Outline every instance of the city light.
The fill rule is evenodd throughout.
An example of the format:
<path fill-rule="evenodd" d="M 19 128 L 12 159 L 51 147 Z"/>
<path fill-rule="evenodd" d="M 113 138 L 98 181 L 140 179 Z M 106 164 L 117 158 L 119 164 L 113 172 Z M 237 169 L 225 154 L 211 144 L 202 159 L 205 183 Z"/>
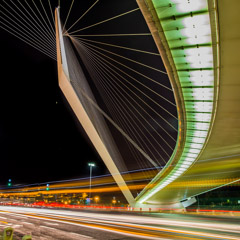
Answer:
<path fill-rule="evenodd" d="M 93 163 L 88 163 L 88 166 L 93 167 L 96 165 Z"/>
<path fill-rule="evenodd" d="M 94 199 L 95 203 L 97 204 L 99 201 L 100 200 L 99 196 L 95 196 Z"/>
<path fill-rule="evenodd" d="M 92 167 L 95 167 L 95 164 L 93 163 L 88 163 L 88 165 L 90 168 L 90 175 L 89 179 L 90 177 L 89 184 L 89 203 L 91 203 L 91 196 L 92 188 L 91 190 L 92 180 Z"/>

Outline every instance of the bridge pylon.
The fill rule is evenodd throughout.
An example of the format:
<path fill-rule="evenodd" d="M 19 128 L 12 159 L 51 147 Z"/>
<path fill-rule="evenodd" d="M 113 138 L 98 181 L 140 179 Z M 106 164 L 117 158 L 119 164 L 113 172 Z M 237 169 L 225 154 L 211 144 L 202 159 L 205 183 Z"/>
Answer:
<path fill-rule="evenodd" d="M 101 127 L 106 125 L 105 120 L 94 106 L 92 106 L 90 101 L 91 114 L 92 118 L 90 118 L 89 113 L 87 108 L 86 110 L 86 96 L 93 100 L 94 97 L 90 88 L 87 82 L 86 78 L 80 65 L 75 63 L 77 62 L 72 59 L 69 59 L 69 53 L 66 52 L 65 46 L 67 43 L 68 39 L 64 39 L 62 29 L 59 13 L 59 8 L 56 8 L 55 12 L 56 32 L 57 58 L 58 71 L 58 75 L 59 85 L 67 100 L 75 114 L 93 145 L 100 156 L 109 170 L 112 176 L 116 182 L 130 205 L 131 206 L 135 206 L 135 200 L 132 194 L 123 178 L 114 161 L 117 161 L 120 156 L 116 147 L 112 144 L 113 140 L 109 132 L 107 127 Z M 81 84 L 81 86 L 84 90 L 77 92 L 77 90 L 74 86 L 72 76 L 74 77 L 79 73 Z M 93 125 L 92 119 L 96 120 Z M 76 56 L 71 55 L 72 58 L 76 58 Z M 70 76 L 74 72 L 75 75 Z M 98 127 L 96 130 L 96 124 Z"/>

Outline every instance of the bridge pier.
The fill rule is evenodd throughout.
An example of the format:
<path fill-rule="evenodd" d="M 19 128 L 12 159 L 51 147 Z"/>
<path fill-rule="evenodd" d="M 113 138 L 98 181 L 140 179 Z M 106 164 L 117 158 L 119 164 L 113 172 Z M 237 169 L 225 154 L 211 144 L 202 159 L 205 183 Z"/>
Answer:
<path fill-rule="evenodd" d="M 180 202 L 176 202 L 178 203 L 166 204 L 160 204 L 162 203 L 156 204 L 148 204 L 136 203 L 135 205 L 131 206 L 132 211 L 141 212 L 176 212 L 181 212 L 185 211 L 185 206 Z"/>
<path fill-rule="evenodd" d="M 138 211 L 151 212 L 149 211 L 155 212 L 164 211 L 177 212 L 181 212 L 186 211 L 186 208 L 197 202 L 196 198 L 195 197 L 191 197 L 191 198 L 186 199 L 183 201 L 167 204 L 166 204 L 159 202 L 159 204 L 157 203 L 154 204 L 148 203 L 145 204 L 136 202 L 132 207 L 135 210 L 133 211 Z"/>

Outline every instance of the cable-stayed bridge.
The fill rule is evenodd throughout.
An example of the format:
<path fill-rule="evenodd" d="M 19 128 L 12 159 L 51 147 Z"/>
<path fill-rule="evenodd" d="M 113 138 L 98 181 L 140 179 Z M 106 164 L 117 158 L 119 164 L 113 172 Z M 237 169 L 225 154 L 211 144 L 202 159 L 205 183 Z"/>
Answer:
<path fill-rule="evenodd" d="M 181 207 L 180 201 L 186 200 L 185 206 L 194 201 L 192 197 L 239 180 L 239 145 L 240 141 L 238 80 L 239 62 L 235 53 L 239 39 L 239 33 L 235 31 L 238 21 L 237 15 L 238 1 L 227 5 L 222 1 L 160 0 L 134 1 L 95 1 L 84 3 L 73 1 L 10 1 L 1 1 L 1 27 L 53 59 L 57 60 L 60 86 L 90 139 L 129 202 L 133 206 L 170 206 Z M 147 180 L 149 172 L 143 170 L 154 167 L 155 177 L 150 181 L 146 181 L 146 187 L 140 192 L 129 190 L 124 178 L 120 173 L 125 170 L 142 169 Z M 53 9 L 57 8 L 54 16 Z"/>

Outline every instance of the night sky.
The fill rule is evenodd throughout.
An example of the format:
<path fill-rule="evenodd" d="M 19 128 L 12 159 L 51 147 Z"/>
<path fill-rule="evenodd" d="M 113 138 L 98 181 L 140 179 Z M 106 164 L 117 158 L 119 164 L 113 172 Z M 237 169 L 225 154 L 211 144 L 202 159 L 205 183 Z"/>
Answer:
<path fill-rule="evenodd" d="M 88 175 L 88 169 L 87 162 L 92 161 L 96 162 L 98 167 L 94 169 L 95 174 L 105 173 L 106 169 L 88 141 L 83 136 L 81 128 L 58 87 L 57 76 L 56 62 L 2 30 L 1 31 L 1 82 L 0 107 L 1 111 L 0 124 L 0 134 L 1 150 L 0 154 L 1 162 L 1 172 L 0 183 L 4 184 L 10 177 L 14 183 L 32 183 L 44 181 L 68 179 Z"/>
<path fill-rule="evenodd" d="M 87 164 L 90 161 L 95 162 L 97 166 L 93 169 L 93 174 L 98 175 L 108 173 L 108 171 L 85 134 L 58 86 L 57 73 L 57 62 L 51 59 L 15 37 L 0 28 L 1 76 L 1 82 L 0 107 L 1 111 L 0 120 L 0 137 L 1 149 L 0 153 L 1 167 L 0 184 L 5 185 L 10 177 L 12 180 L 13 184 L 28 183 L 34 183 L 83 177 L 89 176 L 89 168 Z M 83 19 L 83 25 L 87 26 L 90 24 L 105 18 L 118 14 L 136 7 L 136 1 L 122 1 L 118 7 L 111 1 L 105 0 L 98 6 Z M 76 6 L 72 9 L 71 18 L 76 19 L 96 1 L 87 1 L 81 3 L 81 13 Z M 61 0 L 61 15 L 65 18 L 69 8 L 69 3 Z M 52 4 L 56 4 L 53 0 Z"/>
<path fill-rule="evenodd" d="M 5 184 L 11 177 L 13 184 L 28 183 L 34 183 L 68 179 L 89 176 L 89 168 L 87 163 L 91 161 L 96 163 L 97 167 L 94 168 L 93 174 L 97 175 L 109 173 L 102 161 L 85 135 L 79 123 L 64 97 L 58 86 L 57 73 L 57 63 L 15 37 L 0 28 L 1 74 L 1 82 L 0 107 L 1 111 L 0 120 L 0 135 L 1 149 L 0 153 L 1 167 L 0 184 Z M 81 28 L 136 8 L 137 5 L 135 0 L 121 0 L 116 4 L 117 1 L 107 0 L 102 0 L 81 22 Z M 122 29 L 117 22 L 104 23 L 97 28 L 93 28 L 95 32 L 87 31 L 83 34 L 114 33 L 148 33 L 149 31 L 140 12 L 133 13 L 122 18 Z M 142 49 L 142 45 L 146 51 L 157 52 L 156 46 L 150 37 L 140 38 L 149 42 L 140 42 L 137 38 L 133 38 L 130 42 L 127 38 L 123 38 L 126 42 L 117 42 L 114 44 L 125 45 L 129 42 L 136 48 Z M 81 7 L 76 7 L 72 9 L 71 16 L 76 19 L 87 10 L 94 1 L 82 1 Z M 158 57 L 150 60 L 153 67 L 163 67 Z M 63 8 L 69 10 L 69 6 L 61 6 L 61 13 L 63 17 L 67 15 L 67 11 L 63 12 Z M 149 64 L 147 56 L 144 56 L 145 59 Z M 166 74 L 164 81 L 168 81 Z M 152 78 L 158 78 L 154 74 Z M 76 4 L 81 4 L 77 0 Z"/>

